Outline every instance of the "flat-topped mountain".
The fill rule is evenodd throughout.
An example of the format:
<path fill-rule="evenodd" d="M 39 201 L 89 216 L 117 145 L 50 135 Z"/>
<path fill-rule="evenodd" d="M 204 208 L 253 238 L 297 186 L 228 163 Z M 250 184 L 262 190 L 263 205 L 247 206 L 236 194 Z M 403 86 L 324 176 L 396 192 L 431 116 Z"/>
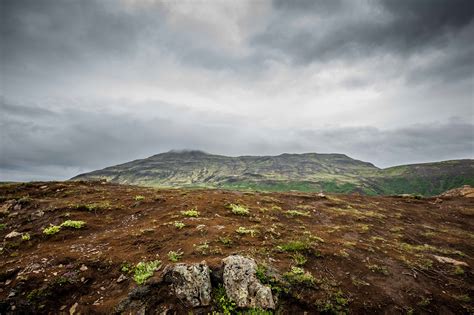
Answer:
<path fill-rule="evenodd" d="M 105 180 L 116 183 L 166 187 L 211 187 L 231 189 L 248 189 L 278 191 L 294 190 L 305 191 L 317 191 L 374 194 L 389 194 L 412 193 L 428 195 L 438 194 L 446 190 L 467 184 L 474 185 L 474 160 L 459 160 L 398 166 L 385 169 L 381 169 L 368 162 L 353 159 L 343 154 L 321 154 L 315 153 L 293 154 L 283 154 L 276 156 L 243 156 L 233 157 L 210 154 L 200 151 L 189 150 L 177 151 L 173 150 L 146 158 L 75 176 L 73 180 Z"/>

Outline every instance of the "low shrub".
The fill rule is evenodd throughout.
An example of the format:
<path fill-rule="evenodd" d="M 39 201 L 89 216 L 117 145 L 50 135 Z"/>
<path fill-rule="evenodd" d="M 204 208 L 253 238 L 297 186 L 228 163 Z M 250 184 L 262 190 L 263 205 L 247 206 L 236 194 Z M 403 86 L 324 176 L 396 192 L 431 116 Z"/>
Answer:
<path fill-rule="evenodd" d="M 230 204 L 228 207 L 231 209 L 232 213 L 239 215 L 246 216 L 244 215 L 249 215 L 250 212 L 248 208 L 241 205 L 235 204 Z"/>

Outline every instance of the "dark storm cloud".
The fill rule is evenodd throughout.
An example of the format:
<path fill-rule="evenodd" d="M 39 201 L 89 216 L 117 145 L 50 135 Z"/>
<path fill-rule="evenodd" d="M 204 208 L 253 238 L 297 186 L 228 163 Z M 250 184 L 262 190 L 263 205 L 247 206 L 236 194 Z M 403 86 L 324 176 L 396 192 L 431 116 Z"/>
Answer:
<path fill-rule="evenodd" d="M 153 5 L 127 6 L 120 1 L 105 0 L 101 1 L 85 0 L 1 0 L 2 10 L 0 24 L 3 59 L 9 62 L 1 65 L 12 72 L 26 74 L 69 70 L 76 72 L 78 65 L 93 71 L 98 67 L 104 66 L 109 60 L 130 61 L 144 53 L 148 59 L 145 63 L 154 64 L 154 58 L 162 58 L 161 54 L 173 56 L 183 63 L 211 69 L 234 68 L 252 63 L 253 56 L 245 60 L 222 52 L 212 36 L 192 26 L 177 29 L 169 19 L 171 9 L 159 1 L 154 1 Z"/>
<path fill-rule="evenodd" d="M 315 11 L 315 10 L 319 13 L 323 13 L 325 14 L 330 13 L 334 13 L 342 9 L 343 4 L 343 0 L 333 0 L 329 1 L 325 0 L 295 0 L 291 1 L 285 0 L 277 0 L 273 1 L 275 8 L 280 10 L 291 11 L 308 12 L 308 10 Z"/>
<path fill-rule="evenodd" d="M 445 50 L 450 56 L 454 51 L 449 46 L 464 30 L 468 30 L 470 36 L 464 36 L 462 42 L 456 42 L 456 49 L 465 49 L 467 55 L 473 53 L 472 28 L 474 13 L 474 2 L 469 0 L 456 0 L 452 1 L 438 0 L 394 0 L 357 2 L 358 6 L 352 1 L 284 1 L 276 0 L 273 5 L 277 11 L 276 17 L 269 22 L 265 30 L 253 38 L 253 45 L 282 53 L 298 64 L 304 64 L 337 60 L 352 63 L 359 59 L 372 58 L 385 54 L 405 58 L 417 53 L 428 53 L 434 50 Z M 471 67 L 471 71 L 466 74 L 471 76 L 473 63 L 465 64 L 466 59 L 459 60 L 454 56 L 446 62 L 457 69 Z M 312 22 L 300 24 L 307 18 Z"/>
<path fill-rule="evenodd" d="M 146 24 L 146 20 L 134 18 L 132 13 L 114 6 L 114 3 L 108 0 L 101 1 L 79 0 L 42 0 L 38 1 L 32 0 L 5 0 L 1 1 L 2 8 L 1 33 L 7 59 L 12 58 L 16 55 L 41 54 L 52 53 L 54 58 L 60 57 L 66 59 L 80 55 L 84 58 L 93 57 L 95 53 L 102 52 L 119 54 L 132 50 L 135 46 L 140 31 Z M 143 14 L 144 19 L 150 18 L 150 16 Z M 158 9 L 154 14 L 159 13 Z M 154 17 L 159 19 L 159 15 Z"/>

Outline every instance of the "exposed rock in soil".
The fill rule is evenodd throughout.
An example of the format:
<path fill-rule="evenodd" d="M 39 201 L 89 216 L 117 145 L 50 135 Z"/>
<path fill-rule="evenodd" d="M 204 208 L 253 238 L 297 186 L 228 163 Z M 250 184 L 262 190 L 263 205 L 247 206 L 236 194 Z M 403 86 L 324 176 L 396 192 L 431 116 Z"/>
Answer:
<path fill-rule="evenodd" d="M 468 264 L 465 262 L 461 261 L 453 259 L 453 258 L 441 256 L 433 255 L 434 258 L 438 261 L 442 263 L 447 263 L 452 264 L 456 266 L 466 266 L 467 268 Z"/>
<path fill-rule="evenodd" d="M 462 187 L 449 190 L 441 194 L 440 195 L 440 196 L 445 197 L 461 197 L 474 198 L 474 188 L 468 185 L 467 185 L 462 186 Z"/>
<path fill-rule="evenodd" d="M 224 266 L 223 277 L 224 287 L 229 298 L 235 302 L 238 307 L 247 308 L 255 308 L 274 309 L 275 305 L 271 290 L 269 287 L 262 285 L 256 276 L 256 270 L 257 266 L 254 260 L 252 259 L 237 255 L 232 255 L 223 260 Z"/>
<path fill-rule="evenodd" d="M 171 284 L 170 287 L 176 297 L 185 302 L 189 306 L 196 307 L 209 305 L 211 301 L 211 288 L 210 271 L 205 261 L 198 264 L 186 264 L 180 263 L 166 267 L 163 272 L 165 281 Z"/>
<path fill-rule="evenodd" d="M 16 231 L 13 231 L 11 232 L 5 236 L 5 239 L 9 239 L 16 238 L 22 236 L 22 233 L 20 233 Z"/>
<path fill-rule="evenodd" d="M 4 215 L 8 214 L 10 209 L 13 208 L 16 202 L 15 200 L 8 200 L 10 201 L 6 201 L 3 205 L 0 206 L 0 215 Z"/>

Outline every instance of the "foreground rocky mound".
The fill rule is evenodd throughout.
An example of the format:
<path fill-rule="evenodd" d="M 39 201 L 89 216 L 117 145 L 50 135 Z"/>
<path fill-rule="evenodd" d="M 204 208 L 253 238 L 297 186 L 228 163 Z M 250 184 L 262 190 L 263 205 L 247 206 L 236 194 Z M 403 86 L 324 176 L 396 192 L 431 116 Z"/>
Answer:
<path fill-rule="evenodd" d="M 427 313 L 460 314 L 472 313 L 474 246 L 474 199 L 457 196 L 425 198 L 414 196 L 377 197 L 296 193 L 258 193 L 212 190 L 162 190 L 104 183 L 72 182 L 12 184 L 0 187 L 0 314 L 188 314 L 189 310 L 195 314 L 222 313 L 281 314 L 350 313 L 354 314 L 383 313 Z"/>
<path fill-rule="evenodd" d="M 115 311 L 119 313 L 154 313 L 158 308 L 161 313 L 177 311 L 176 306 L 165 301 L 161 302 L 154 296 L 161 294 L 165 291 L 170 300 L 176 300 L 185 308 L 204 313 L 210 310 L 211 304 L 219 304 L 227 310 L 247 309 L 258 310 L 262 312 L 275 309 L 274 299 L 270 286 L 263 285 L 256 277 L 257 265 L 253 259 L 237 255 L 233 255 L 223 259 L 221 268 L 214 269 L 214 289 L 211 283 L 211 270 L 205 261 L 192 264 L 180 263 L 167 266 L 163 272 L 160 280 L 151 282 L 138 290 L 133 290 L 119 305 Z M 212 293 L 220 289 L 222 290 L 219 297 Z"/>

